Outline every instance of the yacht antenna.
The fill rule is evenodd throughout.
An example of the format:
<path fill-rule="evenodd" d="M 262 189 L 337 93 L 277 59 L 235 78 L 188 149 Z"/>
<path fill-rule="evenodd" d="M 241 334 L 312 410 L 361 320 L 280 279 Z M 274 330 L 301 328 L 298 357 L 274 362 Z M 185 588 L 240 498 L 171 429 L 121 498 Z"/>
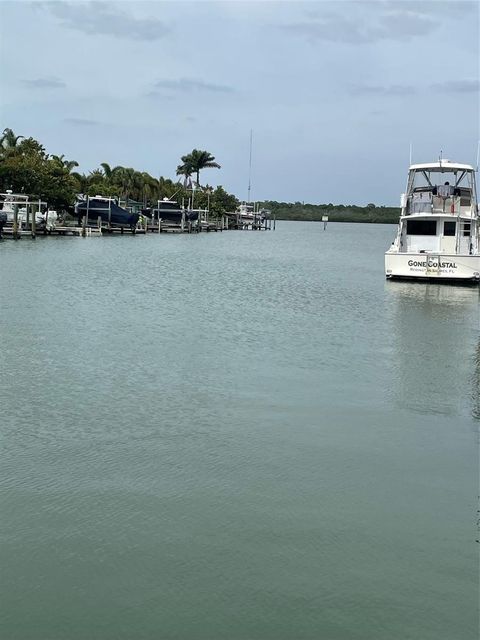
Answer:
<path fill-rule="evenodd" d="M 480 151 L 480 139 L 477 143 L 477 152 L 476 167 L 476 171 L 477 173 L 479 169 Z"/>
<path fill-rule="evenodd" d="M 248 203 L 250 203 L 251 183 L 251 176 L 252 156 L 252 145 L 253 131 L 251 128 L 250 133 L 250 140 L 249 161 L 249 170 L 248 191 Z"/>
<path fill-rule="evenodd" d="M 412 164 L 413 147 L 412 142 L 410 142 L 410 146 L 409 161 L 409 166 L 413 165 Z"/>
<path fill-rule="evenodd" d="M 439 163 L 441 168 L 442 159 L 443 151 L 444 150 L 440 150 Z"/>

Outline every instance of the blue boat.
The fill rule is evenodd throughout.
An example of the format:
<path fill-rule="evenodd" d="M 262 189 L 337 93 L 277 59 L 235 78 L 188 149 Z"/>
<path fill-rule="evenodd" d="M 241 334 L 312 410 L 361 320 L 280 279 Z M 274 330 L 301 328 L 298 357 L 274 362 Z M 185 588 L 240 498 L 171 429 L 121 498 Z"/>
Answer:
<path fill-rule="evenodd" d="M 157 201 L 157 207 L 151 209 L 147 215 L 155 221 L 161 220 L 179 224 L 182 222 L 182 217 L 185 222 L 191 221 L 192 222 L 198 219 L 198 211 L 191 210 L 182 208 L 176 201 L 170 200 L 167 198 Z"/>
<path fill-rule="evenodd" d="M 111 226 L 122 227 L 129 227 L 133 229 L 137 224 L 139 219 L 139 214 L 131 212 L 119 206 L 114 198 L 106 198 L 99 196 L 87 197 L 87 199 L 80 202 L 75 205 L 75 213 L 78 217 L 80 226 L 83 217 L 87 215 L 87 225 L 90 223 L 96 223 L 99 217 L 104 222 Z"/>

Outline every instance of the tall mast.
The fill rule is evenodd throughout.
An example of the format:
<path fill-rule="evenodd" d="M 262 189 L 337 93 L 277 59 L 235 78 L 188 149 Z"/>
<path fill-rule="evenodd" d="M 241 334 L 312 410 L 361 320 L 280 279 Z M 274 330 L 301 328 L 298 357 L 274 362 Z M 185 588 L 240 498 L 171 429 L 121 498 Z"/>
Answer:
<path fill-rule="evenodd" d="M 252 157 L 252 147 L 253 131 L 251 128 L 250 135 L 250 140 L 249 161 L 249 169 L 248 190 L 248 203 L 250 203 L 251 185 L 251 177 Z"/>

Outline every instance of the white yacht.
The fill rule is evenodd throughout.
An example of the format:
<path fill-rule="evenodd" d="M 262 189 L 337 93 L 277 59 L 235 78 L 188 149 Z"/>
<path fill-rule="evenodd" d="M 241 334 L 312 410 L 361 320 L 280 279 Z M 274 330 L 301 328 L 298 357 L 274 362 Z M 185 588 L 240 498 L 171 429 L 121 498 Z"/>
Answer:
<path fill-rule="evenodd" d="M 401 213 L 396 238 L 385 255 L 385 271 L 387 279 L 413 279 L 480 283 L 480 238 L 479 215 L 475 178 L 475 170 L 472 166 L 443 160 L 437 162 L 410 165 L 406 191 L 401 197 Z"/>

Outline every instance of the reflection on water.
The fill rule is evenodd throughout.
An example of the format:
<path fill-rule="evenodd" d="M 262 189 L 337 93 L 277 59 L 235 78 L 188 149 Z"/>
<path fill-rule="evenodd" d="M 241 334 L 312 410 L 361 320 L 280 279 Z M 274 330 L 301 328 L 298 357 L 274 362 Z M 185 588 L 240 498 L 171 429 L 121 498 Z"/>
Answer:
<path fill-rule="evenodd" d="M 467 307 L 478 309 L 478 305 L 480 297 L 480 289 L 476 286 L 449 285 L 444 283 L 416 282 L 408 281 L 394 281 L 386 280 L 385 285 L 386 293 L 393 298 L 421 302 L 427 301 L 428 303 L 435 304 L 439 303 L 442 305 L 453 306 L 458 308 Z"/>
<path fill-rule="evenodd" d="M 480 338 L 479 338 L 475 355 L 474 356 L 474 372 L 472 378 L 472 414 L 475 419 L 480 420 Z"/>
<path fill-rule="evenodd" d="M 475 288 L 425 283 L 397 282 L 387 282 L 385 286 L 387 309 L 392 327 L 392 342 L 395 352 L 392 362 L 392 395 L 399 407 L 412 409 L 421 413 L 436 413 L 451 415 L 464 413 L 465 387 L 471 387 L 472 391 L 468 394 L 472 399 L 471 413 L 475 418 L 479 417 L 479 382 L 480 378 L 479 329 L 479 289 Z"/>

